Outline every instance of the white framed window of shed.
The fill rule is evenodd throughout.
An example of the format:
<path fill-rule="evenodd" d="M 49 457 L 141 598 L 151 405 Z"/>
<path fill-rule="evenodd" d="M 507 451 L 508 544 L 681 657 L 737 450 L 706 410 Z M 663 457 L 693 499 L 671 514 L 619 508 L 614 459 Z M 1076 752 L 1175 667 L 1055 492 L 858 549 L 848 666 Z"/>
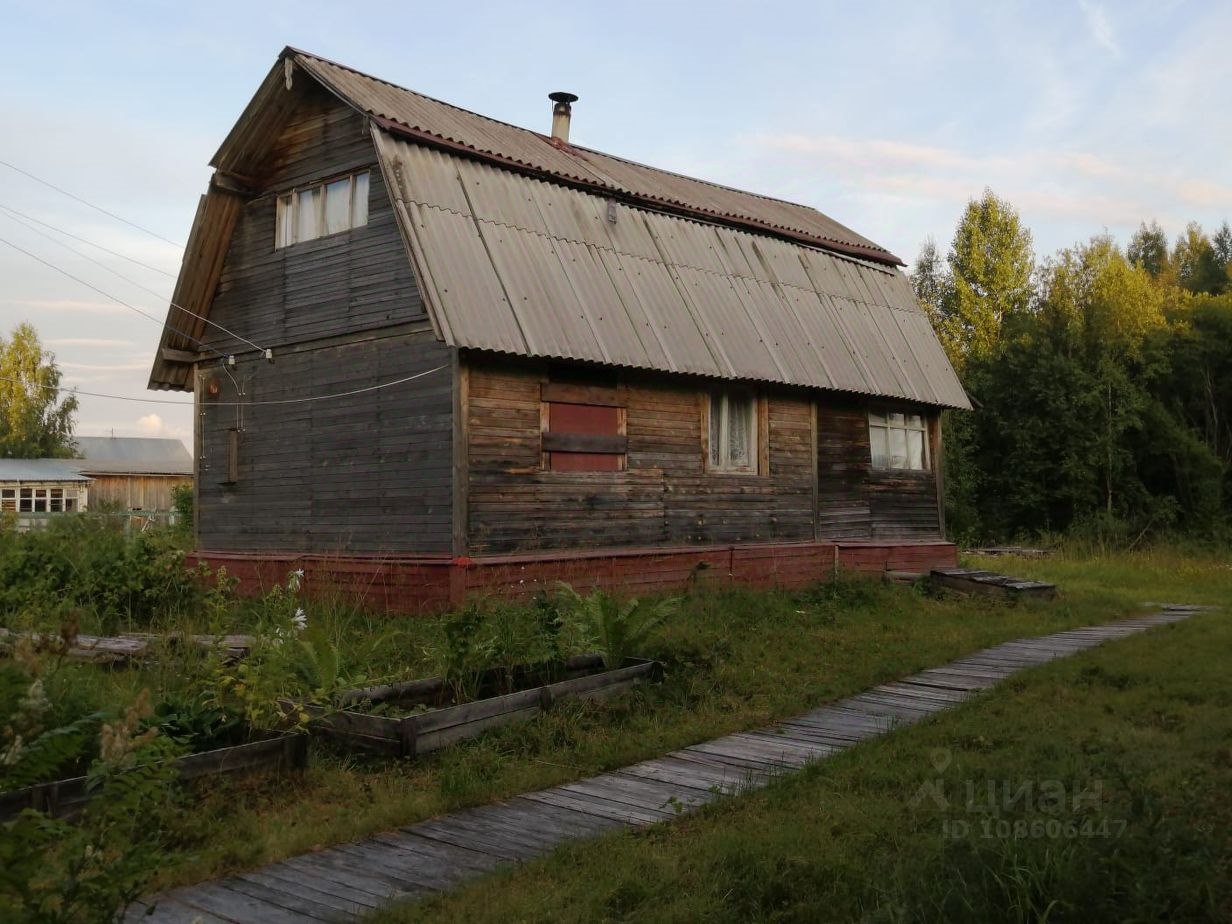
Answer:
<path fill-rule="evenodd" d="M 871 464 L 874 469 L 895 470 L 926 471 L 930 465 L 929 454 L 928 421 L 923 415 L 900 412 L 870 412 L 868 416 L 871 457 Z"/>
<path fill-rule="evenodd" d="M 277 197 L 275 249 L 316 239 L 366 225 L 368 220 L 369 172 L 364 171 L 322 183 L 293 190 Z"/>
<path fill-rule="evenodd" d="M 707 467 L 709 471 L 731 473 L 757 473 L 759 468 L 758 441 L 759 432 L 758 401 L 753 394 L 740 390 L 721 390 L 709 394 Z"/>

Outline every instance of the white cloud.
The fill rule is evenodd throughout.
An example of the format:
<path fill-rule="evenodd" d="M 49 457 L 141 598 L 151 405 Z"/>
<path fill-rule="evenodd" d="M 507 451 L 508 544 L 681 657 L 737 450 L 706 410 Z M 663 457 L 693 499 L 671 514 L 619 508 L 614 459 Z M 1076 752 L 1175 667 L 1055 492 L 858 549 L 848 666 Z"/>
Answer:
<path fill-rule="evenodd" d="M 137 419 L 136 424 L 137 429 L 147 436 L 155 437 L 166 435 L 167 429 L 165 422 L 157 413 L 150 413 Z"/>
<path fill-rule="evenodd" d="M 1101 5 L 1090 0 L 1080 0 L 1080 7 L 1084 15 L 1088 29 L 1093 40 L 1099 45 L 1114 55 L 1121 56 L 1121 49 L 1116 37 L 1114 29 L 1106 10 Z"/>

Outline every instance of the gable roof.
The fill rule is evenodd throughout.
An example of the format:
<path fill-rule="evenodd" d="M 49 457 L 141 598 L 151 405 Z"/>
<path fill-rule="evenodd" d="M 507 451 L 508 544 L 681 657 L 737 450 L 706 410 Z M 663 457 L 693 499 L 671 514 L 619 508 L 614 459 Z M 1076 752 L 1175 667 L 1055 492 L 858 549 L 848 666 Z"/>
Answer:
<path fill-rule="evenodd" d="M 192 476 L 194 459 L 180 440 L 168 438 L 150 438 L 90 436 L 79 436 L 73 441 L 81 458 L 75 462 L 81 472 L 92 474 L 159 474 Z"/>
<path fill-rule="evenodd" d="M 575 147 L 560 147 L 543 135 L 477 115 L 288 48 L 212 161 L 220 174 L 242 179 L 258 169 L 263 151 L 289 107 L 287 81 L 300 69 L 370 120 L 378 159 L 432 321 L 441 339 L 455 347 L 743 380 L 784 383 L 899 398 L 940 406 L 970 406 L 894 255 L 813 209 L 707 183 Z M 219 269 L 238 209 L 233 196 L 214 190 L 202 200 L 176 290 L 198 298 L 216 284 L 202 279 Z M 174 368 L 159 353 L 150 387 L 191 387 L 186 367 Z M 192 344 L 173 329 L 192 319 L 172 307 L 161 346 L 187 350 Z"/>

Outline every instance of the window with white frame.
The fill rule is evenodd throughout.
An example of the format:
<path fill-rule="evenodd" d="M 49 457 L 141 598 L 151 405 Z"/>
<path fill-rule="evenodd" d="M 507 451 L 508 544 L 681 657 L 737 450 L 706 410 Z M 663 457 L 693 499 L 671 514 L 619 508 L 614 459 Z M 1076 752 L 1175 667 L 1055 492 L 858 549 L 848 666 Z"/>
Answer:
<path fill-rule="evenodd" d="M 740 391 L 721 391 L 710 394 L 709 404 L 709 442 L 708 467 L 712 472 L 757 472 L 757 401 L 753 395 Z"/>
<path fill-rule="evenodd" d="M 279 195 L 277 201 L 276 232 L 275 247 L 279 248 L 319 238 L 366 225 L 368 220 L 369 172 L 365 171 Z"/>
<path fill-rule="evenodd" d="M 922 415 L 896 412 L 877 413 L 869 412 L 869 428 L 871 452 L 871 464 L 874 469 L 925 470 L 929 468 L 927 421 Z"/>
<path fill-rule="evenodd" d="M 0 489 L 0 510 L 24 513 L 42 513 L 71 512 L 77 510 L 78 492 L 74 489 L 66 489 L 58 487 L 32 487 L 25 487 Z"/>

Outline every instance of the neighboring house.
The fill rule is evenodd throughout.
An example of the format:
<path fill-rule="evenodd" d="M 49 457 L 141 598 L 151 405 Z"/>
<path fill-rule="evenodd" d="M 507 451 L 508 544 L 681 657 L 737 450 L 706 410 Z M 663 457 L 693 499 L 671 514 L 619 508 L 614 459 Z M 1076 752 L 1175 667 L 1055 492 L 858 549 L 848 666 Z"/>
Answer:
<path fill-rule="evenodd" d="M 0 520 L 14 515 L 17 526 L 22 529 L 45 522 L 51 514 L 80 511 L 87 509 L 89 498 L 89 479 L 78 471 L 77 460 L 67 459 L 14 459 L 0 458 Z"/>
<path fill-rule="evenodd" d="M 75 461 L 81 473 L 92 480 L 90 488 L 91 501 L 96 508 L 112 507 L 119 510 L 149 513 L 166 513 L 173 509 L 172 490 L 176 486 L 192 484 L 193 466 L 192 456 L 180 440 L 163 438 L 95 437 L 75 437 L 75 444 L 80 459 Z"/>
<path fill-rule="evenodd" d="M 942 540 L 939 411 L 969 404 L 894 254 L 813 209 L 703 182 L 569 144 L 570 96 L 556 93 L 552 137 L 489 119 L 287 48 L 211 162 L 216 171 L 198 209 L 149 386 L 195 392 L 197 525 L 200 554 L 272 579 L 294 562 L 330 579 L 377 587 L 390 604 L 455 602 L 469 589 L 558 577 L 650 587 L 673 584 L 703 560 L 720 573 L 796 584 L 836 565 L 880 569 L 954 562 L 954 547 Z"/>

